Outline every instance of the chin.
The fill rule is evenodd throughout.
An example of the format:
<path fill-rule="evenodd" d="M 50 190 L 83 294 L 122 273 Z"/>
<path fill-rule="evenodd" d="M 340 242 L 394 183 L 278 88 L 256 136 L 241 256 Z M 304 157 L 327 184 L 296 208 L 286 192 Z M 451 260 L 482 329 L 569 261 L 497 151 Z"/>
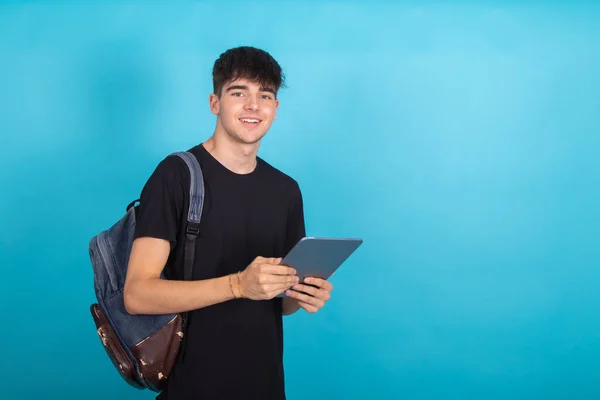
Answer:
<path fill-rule="evenodd" d="M 266 132 L 249 134 L 246 132 L 242 133 L 240 133 L 233 135 L 236 140 L 244 144 L 255 144 L 257 143 L 265 136 Z"/>
<path fill-rule="evenodd" d="M 263 135 L 259 137 L 255 137 L 249 138 L 250 137 L 240 138 L 240 140 L 241 142 L 245 144 L 252 145 L 259 143 L 264 136 L 265 135 Z"/>

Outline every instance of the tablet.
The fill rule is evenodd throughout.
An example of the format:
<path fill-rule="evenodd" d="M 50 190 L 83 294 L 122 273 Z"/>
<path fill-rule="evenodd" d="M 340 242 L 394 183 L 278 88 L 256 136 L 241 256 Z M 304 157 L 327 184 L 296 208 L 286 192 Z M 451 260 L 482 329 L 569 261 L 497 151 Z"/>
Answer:
<path fill-rule="evenodd" d="M 362 239 L 354 238 L 334 238 L 312 237 L 303 237 L 282 260 L 280 264 L 292 267 L 296 270 L 297 275 L 300 279 L 301 284 L 306 277 L 313 277 L 327 280 L 348 258 L 362 243 Z M 285 297 L 285 292 L 277 296 L 280 297 Z"/>

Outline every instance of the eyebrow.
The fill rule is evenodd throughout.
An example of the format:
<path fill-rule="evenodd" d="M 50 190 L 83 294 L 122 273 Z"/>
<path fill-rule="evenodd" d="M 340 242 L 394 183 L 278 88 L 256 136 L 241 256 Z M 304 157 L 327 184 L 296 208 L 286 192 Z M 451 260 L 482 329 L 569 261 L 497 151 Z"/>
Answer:
<path fill-rule="evenodd" d="M 234 90 L 249 90 L 248 86 L 244 85 L 232 85 L 226 89 L 226 93 L 227 92 Z M 261 87 L 259 91 L 268 92 L 275 94 L 274 90 L 270 88 L 265 87 Z"/>

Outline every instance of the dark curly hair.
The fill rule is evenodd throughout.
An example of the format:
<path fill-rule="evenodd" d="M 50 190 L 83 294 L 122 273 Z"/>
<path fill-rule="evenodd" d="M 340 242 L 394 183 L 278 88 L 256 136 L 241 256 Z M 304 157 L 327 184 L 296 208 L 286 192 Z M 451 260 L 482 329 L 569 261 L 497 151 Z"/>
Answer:
<path fill-rule="evenodd" d="M 263 87 L 273 90 L 276 95 L 279 89 L 285 87 L 285 78 L 281 68 L 277 62 L 268 52 L 254 47 L 246 46 L 242 46 L 227 50 L 216 60 L 213 69 L 213 89 L 215 94 L 219 96 L 224 85 L 231 81 L 244 78 L 257 83 Z"/>

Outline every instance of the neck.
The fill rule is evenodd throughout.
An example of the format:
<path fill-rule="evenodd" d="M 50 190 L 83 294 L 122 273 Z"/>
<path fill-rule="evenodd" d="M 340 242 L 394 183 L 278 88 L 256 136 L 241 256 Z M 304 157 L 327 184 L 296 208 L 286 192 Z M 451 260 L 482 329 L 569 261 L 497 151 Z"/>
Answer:
<path fill-rule="evenodd" d="M 227 134 L 221 134 L 216 130 L 212 137 L 203 143 L 206 150 L 217 160 L 228 169 L 237 174 L 246 174 L 250 173 L 255 169 L 257 162 L 257 155 L 259 143 L 253 144 L 245 144 L 237 142 L 229 137 Z"/>

